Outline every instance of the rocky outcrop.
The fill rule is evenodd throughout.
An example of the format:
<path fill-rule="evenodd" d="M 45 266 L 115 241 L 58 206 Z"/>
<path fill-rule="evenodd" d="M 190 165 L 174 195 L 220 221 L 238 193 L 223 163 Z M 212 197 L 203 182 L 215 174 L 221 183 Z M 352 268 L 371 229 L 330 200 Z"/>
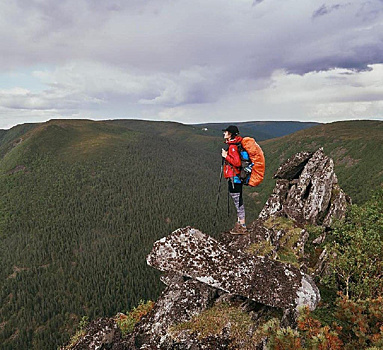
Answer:
<path fill-rule="evenodd" d="M 192 227 L 181 228 L 156 242 L 146 262 L 166 274 L 161 278 L 167 286 L 150 313 L 142 318 L 128 338 L 122 339 L 113 325 L 107 325 L 106 335 L 95 330 L 84 337 L 84 347 L 73 347 L 69 349 L 94 349 L 91 344 L 105 344 L 96 349 L 176 349 L 180 350 L 213 349 L 264 349 L 268 339 L 255 337 L 257 330 L 265 319 L 279 317 L 282 325 L 294 327 L 298 308 L 305 305 L 314 310 L 320 299 L 319 291 L 314 282 L 314 276 L 326 270 L 327 251 L 321 247 L 333 220 L 343 218 L 350 199 L 339 187 L 332 160 L 324 154 L 323 148 L 313 153 L 303 152 L 296 154 L 279 167 L 274 176 L 277 180 L 274 190 L 261 212 L 258 219 L 249 226 L 249 235 L 235 236 L 225 233 L 215 239 Z M 227 314 L 214 316 L 210 323 L 215 323 L 217 317 L 221 318 L 220 327 L 206 336 L 204 329 L 210 326 L 208 322 L 198 328 L 188 329 L 181 325 L 196 324 L 198 319 L 218 306 L 230 304 L 231 310 L 238 310 L 232 318 Z M 239 316 L 245 317 L 246 322 L 240 325 L 241 333 L 235 325 Z M 309 234 L 308 224 L 318 228 L 316 236 Z M 311 245 L 310 251 L 315 251 L 313 260 L 306 251 L 307 243 Z"/>
<path fill-rule="evenodd" d="M 147 258 L 148 264 L 162 271 L 169 272 L 175 272 L 231 294 L 240 295 L 265 305 L 290 309 L 306 305 L 313 310 L 320 300 L 319 292 L 311 278 L 292 265 L 283 263 L 263 257 L 251 256 L 240 251 L 231 252 L 216 240 L 191 227 L 176 230 L 170 235 L 154 243 L 153 249 Z"/>
<path fill-rule="evenodd" d="M 70 345 L 61 348 L 61 350 L 83 350 L 87 349 L 92 350 L 101 350 L 105 349 L 116 350 L 123 350 L 127 348 L 122 339 L 121 332 L 114 319 L 102 318 L 88 324 L 83 331 L 83 335 L 79 337 L 79 339 Z"/>
<path fill-rule="evenodd" d="M 169 326 L 188 321 L 192 318 L 213 305 L 214 301 L 218 298 L 219 294 L 218 290 L 196 280 L 188 279 L 176 274 L 171 274 L 162 279 L 168 286 L 157 301 L 151 313 L 139 323 L 134 332 L 134 336 L 130 337 L 130 348 L 146 349 L 167 348 L 173 348 L 177 342 L 169 333 Z M 189 337 L 188 342 L 189 347 L 198 340 Z"/>
<path fill-rule="evenodd" d="M 307 163 L 310 159 L 314 153 L 308 152 L 301 152 L 296 154 L 289 159 L 278 168 L 274 175 L 274 178 L 279 179 L 283 179 L 292 180 L 298 177 Z"/>
<path fill-rule="evenodd" d="M 322 148 L 312 154 L 305 152 L 296 154 L 279 167 L 273 178 L 278 178 L 274 191 L 258 217 L 263 220 L 267 220 L 271 216 L 285 216 L 302 224 L 312 224 L 329 226 L 333 219 L 339 219 L 343 217 L 350 200 L 339 187 L 337 177 L 334 171 L 334 163 L 332 159 L 325 155 Z"/>

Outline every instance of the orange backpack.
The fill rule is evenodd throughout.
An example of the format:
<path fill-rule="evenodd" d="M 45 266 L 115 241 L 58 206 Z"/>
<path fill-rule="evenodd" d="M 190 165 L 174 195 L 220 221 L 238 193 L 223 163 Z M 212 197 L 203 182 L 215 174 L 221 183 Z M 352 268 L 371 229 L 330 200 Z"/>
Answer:
<path fill-rule="evenodd" d="M 253 138 L 248 137 L 244 137 L 241 142 L 242 146 L 247 152 L 251 161 L 253 164 L 251 171 L 250 179 L 247 184 L 248 185 L 253 187 L 259 185 L 263 181 L 265 169 L 265 160 L 263 152 L 260 146 L 256 142 Z"/>

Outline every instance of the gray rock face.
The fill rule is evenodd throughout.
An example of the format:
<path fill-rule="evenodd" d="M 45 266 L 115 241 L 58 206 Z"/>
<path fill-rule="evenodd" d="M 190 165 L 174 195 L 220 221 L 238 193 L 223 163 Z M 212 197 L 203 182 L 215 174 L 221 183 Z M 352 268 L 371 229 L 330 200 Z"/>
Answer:
<path fill-rule="evenodd" d="M 188 321 L 193 317 L 209 307 L 218 294 L 216 289 L 192 279 L 186 280 L 181 276 L 177 275 L 166 280 L 169 284 L 156 303 L 153 310 L 147 317 L 142 320 L 136 328 L 133 336 L 134 340 L 134 346 L 141 349 L 169 349 L 175 346 L 176 341 L 171 338 L 168 331 L 169 326 L 179 323 Z M 188 347 L 181 347 L 186 349 Z"/>
<path fill-rule="evenodd" d="M 279 168 L 275 175 L 278 180 L 273 193 L 260 213 L 259 218 L 265 220 L 273 215 L 282 215 L 304 224 L 306 223 L 329 226 L 334 218 L 339 219 L 343 217 L 350 200 L 339 187 L 337 178 L 335 173 L 333 160 L 325 155 L 322 148 L 312 154 L 305 152 L 299 153 L 288 160 Z"/>
<path fill-rule="evenodd" d="M 347 206 L 351 203 L 351 199 L 344 193 L 337 183 L 335 183 L 332 189 L 332 200 L 331 198 L 329 209 L 325 218 L 323 222 L 323 226 L 329 227 L 332 223 L 334 219 L 341 219 L 345 217 Z"/>
<path fill-rule="evenodd" d="M 311 279 L 305 275 L 296 267 L 265 258 L 248 255 L 239 251 L 236 253 L 228 251 L 224 246 L 214 239 L 193 228 L 189 227 L 175 231 L 170 235 L 156 242 L 147 259 L 148 264 L 162 271 L 173 271 L 229 293 L 241 295 L 257 302 L 274 307 L 285 308 L 295 308 L 305 305 L 314 310 L 320 299 L 319 292 L 313 283 L 305 283 Z"/>
<path fill-rule="evenodd" d="M 270 217 L 278 213 L 281 213 L 284 208 L 283 205 L 286 200 L 290 186 L 289 180 L 283 179 L 281 180 L 277 180 L 276 185 L 273 190 L 272 194 L 267 201 L 264 207 L 260 213 L 258 218 L 265 220 Z"/>
<path fill-rule="evenodd" d="M 274 175 L 274 178 L 279 179 L 284 179 L 291 180 L 298 177 L 309 160 L 312 157 L 313 153 L 309 152 L 301 152 L 296 154 L 290 158 L 284 163 L 279 167 Z"/>
<path fill-rule="evenodd" d="M 62 347 L 61 350 L 67 350 L 65 349 L 76 350 L 82 350 L 86 349 L 93 350 L 100 350 L 104 349 L 117 350 L 122 350 L 127 349 L 123 343 L 121 336 L 121 332 L 114 319 L 102 318 L 89 323 L 85 329 L 85 334 L 74 344 L 72 346 Z"/>

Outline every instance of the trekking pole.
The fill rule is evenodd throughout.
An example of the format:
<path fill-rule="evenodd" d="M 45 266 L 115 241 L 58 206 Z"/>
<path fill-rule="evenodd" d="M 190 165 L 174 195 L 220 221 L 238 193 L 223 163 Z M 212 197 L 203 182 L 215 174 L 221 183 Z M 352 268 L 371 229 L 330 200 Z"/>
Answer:
<path fill-rule="evenodd" d="M 227 194 L 227 213 L 229 218 L 230 216 L 230 209 L 229 202 L 230 202 L 229 195 L 229 191 Z"/>
<path fill-rule="evenodd" d="M 214 220 L 213 227 L 215 227 L 217 222 L 218 207 L 219 201 L 220 191 L 221 187 L 221 183 L 223 172 L 223 167 L 225 159 L 223 157 L 222 160 L 220 172 L 219 182 L 218 186 L 218 190 L 216 204 L 215 218 Z"/>

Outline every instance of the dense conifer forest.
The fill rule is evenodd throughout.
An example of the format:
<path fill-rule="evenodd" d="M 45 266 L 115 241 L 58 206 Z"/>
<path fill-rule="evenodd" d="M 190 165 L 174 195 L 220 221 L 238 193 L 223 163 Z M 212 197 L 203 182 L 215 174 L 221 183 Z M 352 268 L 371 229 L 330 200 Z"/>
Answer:
<path fill-rule="evenodd" d="M 145 259 L 154 241 L 180 227 L 191 225 L 213 236 L 231 227 L 235 220 L 235 210 L 231 205 L 229 218 L 227 212 L 226 183 L 222 184 L 217 224 L 213 225 L 221 160 L 219 155 L 223 140 L 196 127 L 170 123 L 120 120 L 105 122 L 77 121 L 53 121 L 42 124 L 26 124 L 0 133 L 0 259 L 2 266 L 0 273 L 0 349 L 55 349 L 66 342 L 84 314 L 91 319 L 102 316 L 111 316 L 135 306 L 142 299 L 156 299 L 163 287 L 159 280 L 157 272 L 146 265 Z M 297 151 L 310 150 L 323 146 L 326 153 L 334 157 L 340 184 L 357 202 L 363 203 L 383 181 L 382 164 L 382 122 L 350 122 L 350 124 L 334 124 L 319 126 L 277 139 L 261 143 L 266 155 L 267 171 L 264 183 L 256 189 L 246 189 L 245 196 L 248 223 L 254 219 L 273 189 L 272 174 L 283 160 Z"/>
<path fill-rule="evenodd" d="M 153 137 L 121 127 L 87 122 L 54 122 L 39 127 L 5 155 L 1 162 L 2 175 L 0 189 L 1 213 L 0 220 L 2 269 L 1 274 L 1 324 L 1 341 L 3 349 L 52 349 L 67 340 L 67 331 L 83 315 L 94 317 L 113 314 L 137 304 L 140 299 L 156 299 L 162 288 L 156 272 L 146 266 L 145 257 L 154 241 L 180 226 L 193 225 L 209 232 L 222 230 L 230 224 L 225 209 L 220 208 L 221 218 L 217 227 L 213 228 L 214 203 L 220 160 L 211 158 L 211 152 L 192 142 L 181 143 L 168 137 Z"/>

